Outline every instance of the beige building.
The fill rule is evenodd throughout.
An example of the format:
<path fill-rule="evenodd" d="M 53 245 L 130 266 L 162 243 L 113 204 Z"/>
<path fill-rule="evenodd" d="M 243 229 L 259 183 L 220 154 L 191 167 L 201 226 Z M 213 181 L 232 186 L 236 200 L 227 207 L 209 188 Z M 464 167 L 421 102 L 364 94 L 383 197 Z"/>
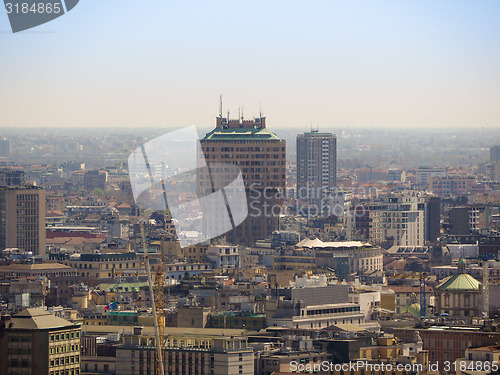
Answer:
<path fill-rule="evenodd" d="M 114 277 L 116 275 L 127 275 L 142 274 L 144 271 L 144 263 L 132 252 L 124 252 L 120 253 L 92 253 L 74 254 L 68 257 L 65 256 L 57 258 L 59 262 L 76 269 L 78 275 L 85 278 L 97 279 Z"/>
<path fill-rule="evenodd" d="M 194 329 L 166 327 L 165 332 L 164 366 L 165 374 L 244 375 L 254 375 L 254 354 L 253 349 L 249 347 L 243 330 L 227 329 L 212 329 L 200 328 Z M 116 344 L 116 374 L 125 375 L 155 374 L 155 340 L 153 327 L 107 326 L 84 326 L 85 335 L 92 335 L 121 334 L 120 343 Z M 90 365 L 93 358 L 86 358 Z M 89 372 L 93 366 L 89 365 Z"/>
<path fill-rule="evenodd" d="M 465 358 L 457 359 L 456 374 L 459 375 L 463 374 L 472 375 L 480 375 L 490 373 L 497 373 L 500 368 L 500 345 L 492 345 L 490 346 L 474 348 L 469 348 L 465 350 Z"/>
<path fill-rule="evenodd" d="M 4 187 L 0 187 L 0 248 L 18 248 L 25 251 L 33 252 L 34 255 L 44 255 L 46 242 L 45 219 L 45 191 L 41 188 L 33 186 L 25 187 L 10 188 Z"/>
<path fill-rule="evenodd" d="M 283 200 L 282 194 L 285 188 L 286 180 L 286 143 L 266 128 L 266 117 L 260 117 L 253 120 L 231 120 L 220 115 L 216 120 L 216 128 L 207 134 L 201 141 L 201 145 L 207 164 L 218 163 L 230 163 L 239 167 L 244 180 L 248 203 L 248 216 L 241 224 L 226 234 L 228 242 L 234 244 L 254 244 L 256 240 L 265 238 L 278 228 L 279 211 Z M 209 178 L 199 175 L 198 188 L 201 194 L 205 195 L 212 191 L 212 184 Z"/>
<path fill-rule="evenodd" d="M 458 262 L 458 273 L 445 279 L 436 286 L 436 314 L 447 314 L 453 317 L 468 317 L 479 316 L 481 311 L 481 298 L 480 290 L 482 284 L 473 277 L 465 272 L 466 261 L 462 258 Z"/>
<path fill-rule="evenodd" d="M 205 328 L 207 326 L 211 310 L 211 307 L 177 307 L 177 327 Z"/>
<path fill-rule="evenodd" d="M 2 317 L 0 324 L 0 368 L 0 374 L 75 375 L 80 375 L 80 326 L 53 315 L 48 311 L 36 308 L 31 308 L 22 311 L 10 317 Z"/>

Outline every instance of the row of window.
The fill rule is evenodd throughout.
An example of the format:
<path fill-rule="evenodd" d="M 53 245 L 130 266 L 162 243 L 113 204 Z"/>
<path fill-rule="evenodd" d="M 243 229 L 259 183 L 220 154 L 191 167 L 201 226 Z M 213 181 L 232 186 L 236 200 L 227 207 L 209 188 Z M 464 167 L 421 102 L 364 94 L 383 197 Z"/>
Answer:
<path fill-rule="evenodd" d="M 9 335 L 8 340 L 10 342 L 30 342 L 32 341 L 32 337 L 30 336 L 25 336 Z"/>
<path fill-rule="evenodd" d="M 78 364 L 79 362 L 79 355 L 74 355 L 76 356 L 68 356 L 60 358 L 57 358 L 50 361 L 50 367 L 54 367 L 67 365 L 72 364 Z"/>
<path fill-rule="evenodd" d="M 17 202 L 38 202 L 38 194 L 18 194 L 17 197 Z"/>
<path fill-rule="evenodd" d="M 351 306 L 353 307 L 335 308 L 324 309 L 312 310 L 308 310 L 306 314 L 307 316 L 312 315 L 327 314 L 331 314 L 353 312 L 359 312 L 361 307 L 357 306 Z"/>
<path fill-rule="evenodd" d="M 252 151 L 261 152 L 265 152 L 264 147 L 236 147 L 236 151 L 244 151 L 249 152 L 247 151 L 254 152 Z M 226 152 L 230 152 L 234 151 L 234 147 L 221 147 L 221 151 Z M 211 151 L 215 152 L 216 148 L 215 147 L 209 148 L 211 147 L 206 147 L 207 152 Z M 276 152 L 280 151 L 280 147 L 273 147 L 272 151 Z M 282 151 L 285 152 L 285 147 L 281 147 L 281 152 Z M 267 152 L 271 151 L 270 147 L 267 147 Z"/>
<path fill-rule="evenodd" d="M 70 369 L 62 370 L 50 371 L 50 375 L 78 375 L 80 374 L 80 370 L 77 368 L 75 369 L 68 370 Z"/>
<path fill-rule="evenodd" d="M 80 332 L 78 331 L 71 331 L 73 332 L 68 332 L 57 334 L 52 334 L 50 337 L 50 342 L 65 340 L 73 339 L 75 338 L 79 338 L 80 336 Z"/>
<path fill-rule="evenodd" d="M 93 268 L 93 264 L 89 263 L 90 264 L 84 263 L 69 263 L 70 266 L 81 269 L 91 269 Z M 121 269 L 123 268 L 123 264 L 119 262 L 118 267 L 115 267 L 115 264 L 111 264 L 111 267 L 112 269 L 117 268 Z M 125 263 L 125 268 L 129 268 L 130 263 Z M 110 264 L 107 263 L 106 265 L 106 269 L 108 269 L 110 268 Z M 135 263 L 132 263 L 132 268 L 135 268 Z M 100 268 L 101 267 L 97 268 L 100 269 Z"/>
<path fill-rule="evenodd" d="M 9 348 L 8 350 L 8 354 L 11 355 L 30 355 L 32 352 L 31 348 Z"/>
<path fill-rule="evenodd" d="M 73 345 L 69 345 L 57 346 L 49 348 L 49 354 L 67 353 L 77 351 L 79 351 L 79 344 L 71 344 Z"/>
<path fill-rule="evenodd" d="M 14 368 L 18 367 L 25 368 L 30 368 L 32 364 L 31 361 L 25 360 L 11 359 L 9 365 L 9 367 Z"/>

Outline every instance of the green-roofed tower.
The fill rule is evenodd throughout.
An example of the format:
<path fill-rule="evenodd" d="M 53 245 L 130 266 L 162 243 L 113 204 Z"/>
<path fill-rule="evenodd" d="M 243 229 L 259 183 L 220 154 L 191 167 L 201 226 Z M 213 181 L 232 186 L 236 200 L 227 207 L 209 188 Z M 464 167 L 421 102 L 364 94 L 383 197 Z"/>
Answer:
<path fill-rule="evenodd" d="M 282 194 L 285 190 L 286 182 L 286 141 L 281 139 L 266 127 L 266 118 L 261 116 L 252 120 L 245 120 L 242 115 L 240 119 L 231 119 L 223 117 L 221 113 L 216 119 L 216 128 L 209 132 L 201 141 L 201 145 L 207 164 L 222 163 L 230 163 L 238 166 L 241 171 L 245 184 L 248 202 L 248 216 L 241 224 L 226 234 L 227 242 L 235 244 L 253 245 L 256 240 L 263 239 L 279 228 L 279 215 L 282 202 Z M 201 192 L 211 190 L 206 186 L 197 186 Z"/>

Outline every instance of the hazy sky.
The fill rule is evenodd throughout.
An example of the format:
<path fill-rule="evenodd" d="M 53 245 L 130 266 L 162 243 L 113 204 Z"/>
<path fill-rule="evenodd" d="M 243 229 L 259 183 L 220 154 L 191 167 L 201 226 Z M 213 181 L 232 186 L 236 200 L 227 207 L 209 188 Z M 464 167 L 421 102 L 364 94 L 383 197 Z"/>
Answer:
<path fill-rule="evenodd" d="M 219 94 L 224 95 L 224 113 L 229 109 L 235 118 L 241 105 L 247 118 L 258 115 L 260 105 L 271 127 L 318 125 L 332 127 L 361 126 L 428 127 L 482 126 L 500 129 L 500 1 L 383 0 L 326 0 L 322 1 L 242 0 L 80 0 L 79 5 L 66 15 L 29 31 L 12 35 L 5 10 L 0 12 L 0 126 L 211 126 L 218 111 Z"/>

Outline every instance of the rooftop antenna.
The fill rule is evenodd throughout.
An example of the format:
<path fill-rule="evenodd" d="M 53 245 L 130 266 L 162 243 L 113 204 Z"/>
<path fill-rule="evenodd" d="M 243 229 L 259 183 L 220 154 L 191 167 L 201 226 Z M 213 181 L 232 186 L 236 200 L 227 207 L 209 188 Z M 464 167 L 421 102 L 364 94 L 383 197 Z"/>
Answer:
<path fill-rule="evenodd" d="M 263 114 L 261 101 L 259 101 L 259 116 L 262 120 Z"/>
<path fill-rule="evenodd" d="M 221 93 L 220 97 L 219 110 L 219 117 L 222 118 L 223 108 L 223 98 Z"/>

